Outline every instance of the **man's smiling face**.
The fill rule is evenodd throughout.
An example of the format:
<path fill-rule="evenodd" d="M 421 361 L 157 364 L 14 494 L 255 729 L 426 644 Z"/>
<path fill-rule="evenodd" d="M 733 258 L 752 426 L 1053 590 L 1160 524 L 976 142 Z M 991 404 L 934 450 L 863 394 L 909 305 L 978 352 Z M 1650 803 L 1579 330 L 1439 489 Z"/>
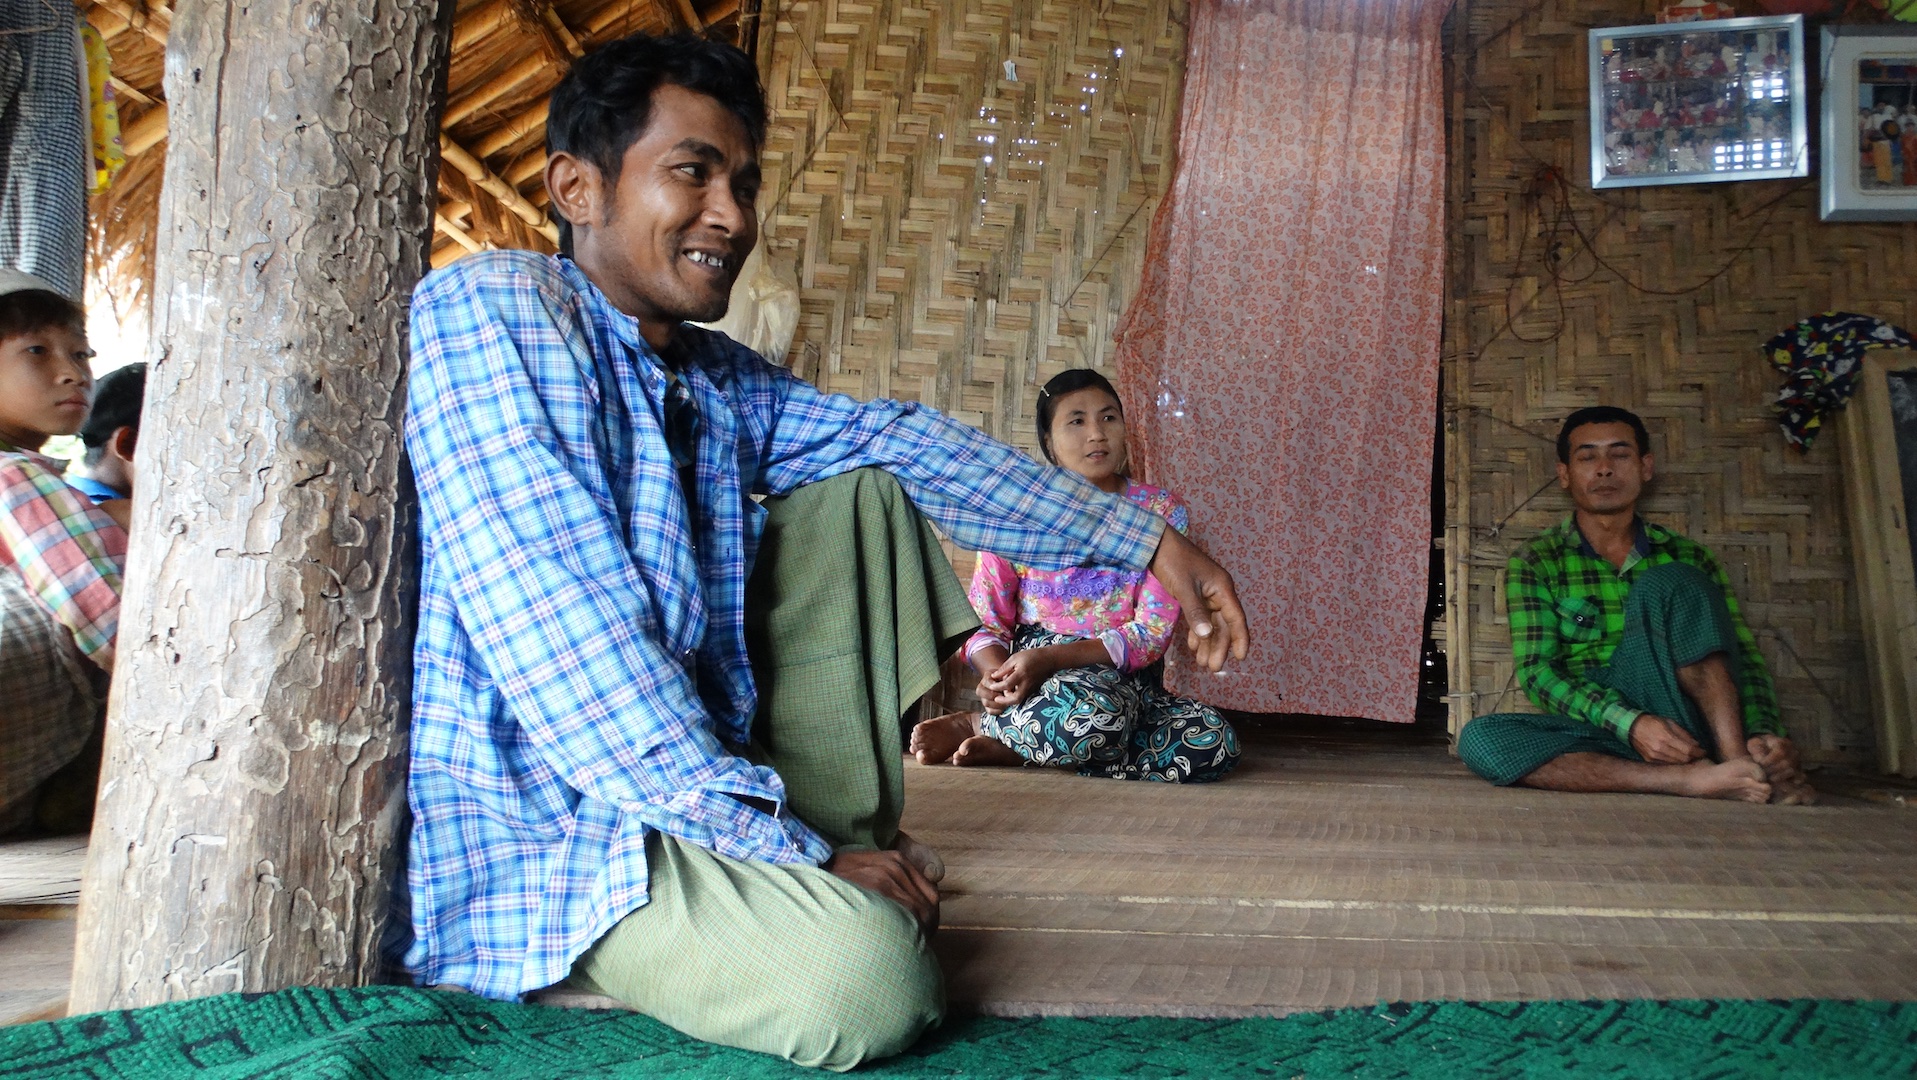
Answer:
<path fill-rule="evenodd" d="M 664 345 L 679 322 L 711 322 L 725 315 L 732 286 L 757 239 L 756 202 L 761 179 L 756 151 L 744 124 L 715 98 L 667 83 L 654 91 L 646 130 L 626 150 L 616 185 L 607 186 L 594 168 L 574 160 L 574 167 L 590 171 L 573 197 L 590 196 L 591 206 L 568 207 L 563 191 L 555 191 L 573 224 L 575 260 L 616 306 L 639 320 L 644 337 L 657 348 Z"/>

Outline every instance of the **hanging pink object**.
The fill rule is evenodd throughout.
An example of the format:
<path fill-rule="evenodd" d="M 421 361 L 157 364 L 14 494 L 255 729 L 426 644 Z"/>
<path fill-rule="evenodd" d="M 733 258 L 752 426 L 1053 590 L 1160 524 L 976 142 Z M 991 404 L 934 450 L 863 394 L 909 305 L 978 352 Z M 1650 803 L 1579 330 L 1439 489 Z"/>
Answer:
<path fill-rule="evenodd" d="M 1441 25 L 1449 0 L 1197 0 L 1192 4 L 1177 174 L 1154 219 L 1142 286 L 1120 329 L 1117 360 L 1135 450 L 1150 480 L 1190 500 L 1195 538 L 1234 574 L 1251 619 L 1253 653 L 1216 676 L 1173 662 L 1173 686 L 1225 708 L 1413 720 L 1431 543 L 1430 487 L 1439 356 L 1444 241 Z"/>

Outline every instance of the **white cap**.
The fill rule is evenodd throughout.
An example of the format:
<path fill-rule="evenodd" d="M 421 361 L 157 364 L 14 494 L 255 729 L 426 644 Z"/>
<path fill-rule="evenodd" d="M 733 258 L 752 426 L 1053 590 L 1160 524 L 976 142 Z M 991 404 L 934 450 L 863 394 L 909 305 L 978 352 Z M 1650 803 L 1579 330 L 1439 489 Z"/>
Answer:
<path fill-rule="evenodd" d="M 36 290 L 51 292 L 57 295 L 65 296 L 64 292 L 43 279 L 27 272 L 8 267 L 0 267 L 0 297 L 19 292 Z"/>

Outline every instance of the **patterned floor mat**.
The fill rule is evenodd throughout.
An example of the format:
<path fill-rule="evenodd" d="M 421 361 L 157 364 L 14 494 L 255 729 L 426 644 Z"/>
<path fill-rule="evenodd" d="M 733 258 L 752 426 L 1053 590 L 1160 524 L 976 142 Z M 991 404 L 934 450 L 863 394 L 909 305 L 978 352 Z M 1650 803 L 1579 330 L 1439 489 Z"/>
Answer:
<path fill-rule="evenodd" d="M 1403 1003 L 1268 1019 L 1212 1020 L 1148 1018 L 965 1018 L 953 1020 L 902 1057 L 858 1071 L 874 1077 L 1365 1077 L 1382 1078 L 1617 1077 L 1622 1078 L 1885 1077 L 1917 1075 L 1917 1003 L 1693 1000 L 1518 1003 Z M 700 1044 L 642 1016 L 494 1002 L 468 995 L 385 987 L 346 991 L 297 989 L 262 995 L 231 995 L 0 1029 L 0 1073 L 16 1080 L 79 1077 L 347 1080 L 476 1076 L 499 1078 L 779 1077 L 820 1075 L 763 1055 Z"/>

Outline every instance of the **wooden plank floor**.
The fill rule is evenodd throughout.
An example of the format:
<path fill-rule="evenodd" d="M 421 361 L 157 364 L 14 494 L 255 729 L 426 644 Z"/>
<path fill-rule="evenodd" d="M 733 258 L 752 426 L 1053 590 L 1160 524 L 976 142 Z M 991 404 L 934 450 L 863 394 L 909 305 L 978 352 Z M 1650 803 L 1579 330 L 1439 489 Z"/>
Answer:
<path fill-rule="evenodd" d="M 908 767 L 908 828 L 947 859 L 942 928 L 936 939 L 954 1005 L 999 1014 L 1267 1015 L 1388 1000 L 1727 997 L 1917 998 L 1917 809 L 1838 798 L 1814 808 L 1751 806 L 1644 796 L 1578 796 L 1493 788 L 1470 776 L 1437 743 L 1400 730 L 1361 737 L 1251 734 L 1245 764 L 1224 784 L 1184 788 L 1083 779 L 1054 772 Z M 0 1024 L 42 1016 L 62 1003 L 72 947 L 71 906 L 81 851 L 76 838 L 0 848 Z"/>
<path fill-rule="evenodd" d="M 938 945 L 953 1003 L 999 1014 L 1263 1015 L 1391 1000 L 1730 997 L 1917 998 L 1917 818 L 1904 808 L 1838 799 L 1814 808 L 1755 806 L 1644 796 L 1581 796 L 1491 788 L 1426 739 L 1253 736 L 1242 767 L 1224 784 L 1188 788 L 1084 779 L 1050 772 L 909 767 L 906 828 L 941 852 L 949 865 Z"/>

